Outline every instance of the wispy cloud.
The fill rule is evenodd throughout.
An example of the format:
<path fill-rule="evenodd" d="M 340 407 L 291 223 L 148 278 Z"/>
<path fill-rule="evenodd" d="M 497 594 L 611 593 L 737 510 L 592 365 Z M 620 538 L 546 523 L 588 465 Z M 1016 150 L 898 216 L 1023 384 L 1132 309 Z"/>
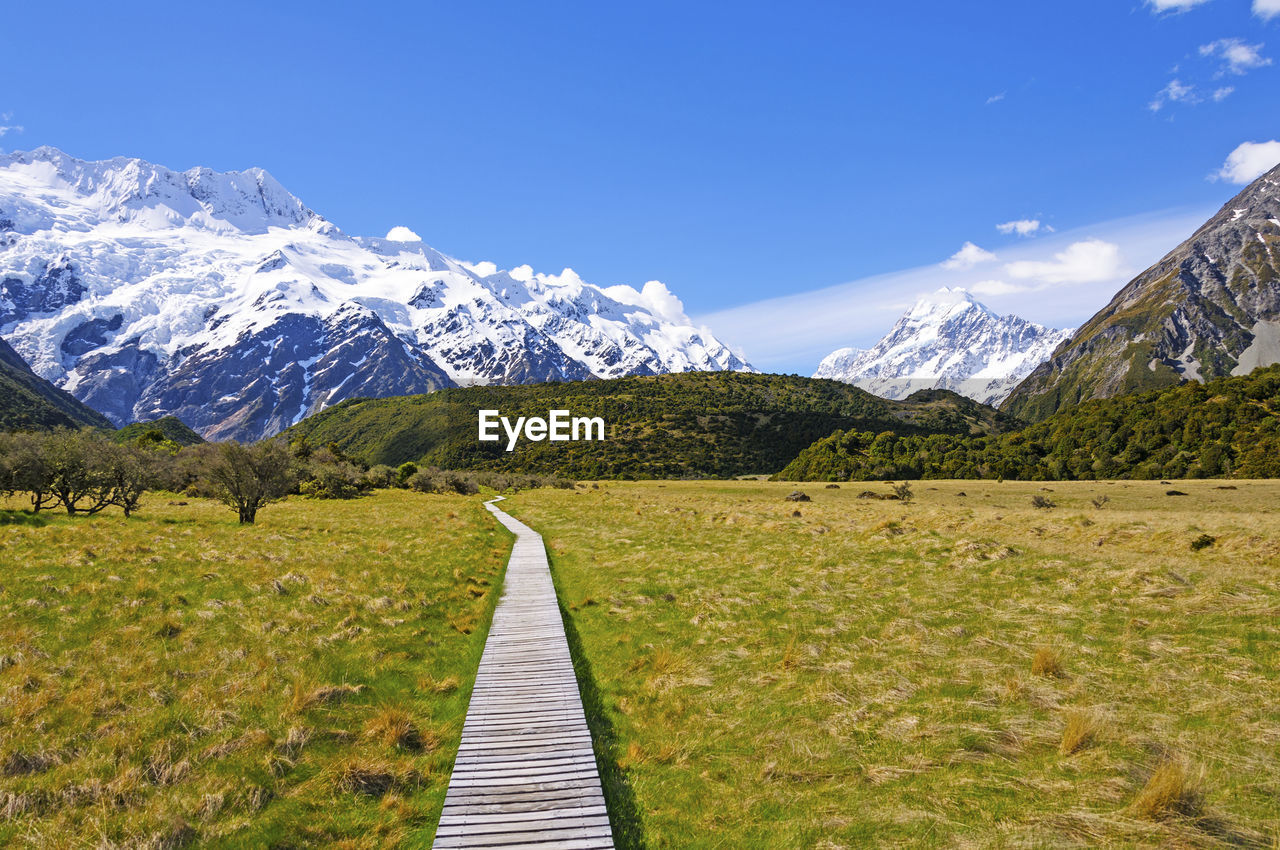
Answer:
<path fill-rule="evenodd" d="M 997 260 L 997 255 L 981 248 L 972 242 L 966 241 L 958 251 L 945 261 L 940 264 L 943 269 L 958 270 L 969 269 L 976 265 Z"/>
<path fill-rule="evenodd" d="M 1248 184 L 1280 163 L 1280 141 L 1273 140 L 1264 142 L 1245 142 L 1236 147 L 1228 156 L 1222 168 L 1210 177 L 1222 180 L 1237 184 Z"/>
<path fill-rule="evenodd" d="M 1252 9 L 1254 15 L 1266 21 L 1280 14 L 1280 0 L 1253 0 Z"/>
<path fill-rule="evenodd" d="M 1236 90 L 1231 86 L 1225 86 L 1215 90 L 1212 95 L 1212 99 L 1216 102 L 1220 102 L 1232 94 Z"/>
<path fill-rule="evenodd" d="M 965 269 L 948 269 L 932 264 L 734 307 L 693 317 L 696 324 L 709 326 L 719 338 L 742 349 L 752 364 L 765 370 L 811 374 L 820 360 L 832 351 L 845 346 L 868 347 L 878 340 L 916 299 L 943 286 L 968 288 L 999 313 L 1011 312 L 1050 327 L 1077 327 L 1105 305 L 1132 276 L 1161 258 L 1217 210 L 1208 208 L 1171 210 L 1102 223 L 1015 244 L 1000 254 L 1006 265 L 1070 280 L 1052 284 L 1042 277 L 1013 278 L 1005 267 L 995 274 L 988 263 Z M 1094 263 L 1088 263 L 1090 248 L 1070 250 L 1072 245 L 1094 241 L 1117 245 L 1117 265 L 1107 265 L 1104 251 L 1093 256 Z M 1109 267 L 1114 272 L 1111 278 L 1090 280 Z M 1028 267 L 1017 263 L 1043 264 Z"/>
<path fill-rule="evenodd" d="M 1156 13 L 1180 13 L 1207 2 L 1209 0 L 1147 0 L 1147 5 L 1153 9 Z"/>
<path fill-rule="evenodd" d="M 1199 49 L 1200 56 L 1220 59 L 1222 64 L 1218 76 L 1228 73 L 1242 75 L 1252 70 L 1271 65 L 1273 60 L 1261 55 L 1262 43 L 1249 45 L 1239 38 L 1225 38 L 1203 45 Z"/>
<path fill-rule="evenodd" d="M 16 125 L 10 123 L 13 117 L 12 113 L 7 112 L 0 115 L 0 138 L 11 132 L 16 133 L 20 133 L 24 132 L 24 126 Z"/>
<path fill-rule="evenodd" d="M 997 296 L 1014 294 L 1028 291 L 1029 286 L 1018 284 L 1011 284 L 1002 280 L 983 280 L 969 286 L 969 291 L 978 296 Z"/>
<path fill-rule="evenodd" d="M 996 225 L 997 231 L 1003 234 L 1016 234 L 1020 236 L 1031 236 L 1042 230 L 1042 225 L 1038 219 L 1024 219 L 1005 222 Z M 1053 232 L 1053 228 L 1046 225 L 1043 229 L 1046 232 Z"/>
<path fill-rule="evenodd" d="M 987 98 L 985 102 L 986 105 L 991 105 L 1004 100 L 1007 95 L 1007 91 L 1003 91 Z"/>
<path fill-rule="evenodd" d="M 1183 103 L 1194 104 L 1200 102 L 1200 98 L 1196 93 L 1194 85 L 1185 84 L 1175 78 L 1156 94 L 1155 98 L 1147 105 L 1152 112 L 1157 112 L 1170 103 Z"/>

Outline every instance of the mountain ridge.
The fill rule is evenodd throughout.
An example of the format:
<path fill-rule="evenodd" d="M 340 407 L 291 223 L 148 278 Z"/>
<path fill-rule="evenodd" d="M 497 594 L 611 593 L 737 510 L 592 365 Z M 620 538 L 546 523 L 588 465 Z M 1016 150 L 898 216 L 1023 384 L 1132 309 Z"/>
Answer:
<path fill-rule="evenodd" d="M 1035 422 L 1063 407 L 1089 400 L 1230 375 L 1239 375 L 1280 361 L 1280 173 L 1279 164 L 1247 186 L 1183 242 L 1127 284 L 1046 361 L 1032 371 L 1001 406 L 1013 415 Z"/>
<path fill-rule="evenodd" d="M 945 388 L 987 404 L 997 404 L 1040 362 L 1073 332 L 1047 328 L 1013 315 L 998 316 L 964 288 L 945 288 L 921 297 L 895 323 L 891 330 L 869 350 L 841 348 L 824 358 L 814 376 L 854 384 L 883 397 L 901 399 L 920 389 Z"/>

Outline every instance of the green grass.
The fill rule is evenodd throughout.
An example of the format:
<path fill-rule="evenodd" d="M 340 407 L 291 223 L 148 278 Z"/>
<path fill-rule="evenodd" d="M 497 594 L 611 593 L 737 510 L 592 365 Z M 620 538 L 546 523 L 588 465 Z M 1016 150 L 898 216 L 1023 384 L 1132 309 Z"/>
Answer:
<path fill-rule="evenodd" d="M 867 485 L 800 485 L 814 501 L 796 504 L 782 498 L 798 485 L 755 482 L 602 484 L 600 490 L 526 492 L 503 506 L 544 534 L 589 698 L 621 846 L 676 847 L 1274 847 L 1280 839 L 1280 654 L 1276 620 L 1280 607 L 1280 482 L 1177 482 L 1190 496 L 1166 496 L 1167 485 L 1145 482 L 1033 483 L 917 482 L 911 504 L 855 498 Z M 1217 539 L 1199 552 L 1189 546 L 1204 533 Z M 1057 507 L 1033 509 L 1035 495 L 1048 496 Z"/>
<path fill-rule="evenodd" d="M 137 516 L 79 518 L 0 511 L 0 845 L 52 847 L 179 846 L 256 846 L 427 847 L 438 818 L 487 626 L 510 544 L 477 499 L 389 491 L 351 502 L 289 501 L 263 509 L 256 526 L 239 527 L 231 510 L 210 501 L 152 494 Z"/>

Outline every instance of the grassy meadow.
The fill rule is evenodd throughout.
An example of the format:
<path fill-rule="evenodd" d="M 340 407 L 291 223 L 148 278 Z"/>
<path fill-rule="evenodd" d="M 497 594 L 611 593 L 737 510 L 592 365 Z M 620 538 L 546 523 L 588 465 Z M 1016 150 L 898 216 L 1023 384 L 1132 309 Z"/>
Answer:
<path fill-rule="evenodd" d="M 621 847 L 1280 847 L 1280 482 L 915 482 L 911 503 L 858 498 L 860 491 L 891 492 L 886 485 L 741 482 L 601 483 L 601 489 L 524 492 L 502 506 L 544 534 L 583 678 Z M 784 501 L 799 486 L 813 501 Z"/>
<path fill-rule="evenodd" d="M 263 509 L 255 526 L 238 526 L 234 513 L 216 502 L 151 493 L 139 514 L 127 520 L 115 512 L 88 517 L 17 513 L 18 499 L 0 508 L 0 847 L 427 847 L 438 819 L 472 683 L 511 541 L 475 499 L 381 490 L 370 497 L 343 503 L 291 499 Z"/>

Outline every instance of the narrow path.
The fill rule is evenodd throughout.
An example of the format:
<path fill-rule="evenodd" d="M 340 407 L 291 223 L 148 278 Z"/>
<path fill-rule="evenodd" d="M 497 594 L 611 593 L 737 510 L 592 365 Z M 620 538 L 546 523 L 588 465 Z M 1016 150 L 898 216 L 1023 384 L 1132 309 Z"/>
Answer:
<path fill-rule="evenodd" d="M 434 848 L 525 847 L 541 850 L 592 850 L 614 846 L 590 737 L 541 535 L 494 506 L 501 497 L 485 504 L 498 520 L 517 536 L 479 668 L 434 844 Z"/>

